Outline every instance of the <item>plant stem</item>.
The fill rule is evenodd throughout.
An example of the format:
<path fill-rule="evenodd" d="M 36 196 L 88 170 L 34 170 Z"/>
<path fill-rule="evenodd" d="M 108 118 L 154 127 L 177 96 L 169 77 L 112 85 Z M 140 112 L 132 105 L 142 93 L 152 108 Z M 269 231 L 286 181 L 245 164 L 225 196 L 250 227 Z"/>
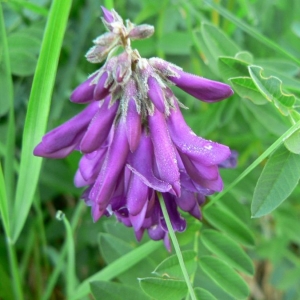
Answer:
<path fill-rule="evenodd" d="M 15 299 L 22 300 L 24 299 L 24 295 L 23 294 L 21 280 L 19 272 L 18 264 L 16 254 L 14 245 L 13 245 L 9 239 L 7 239 L 6 242 L 9 258 L 11 272 L 12 280 L 13 292 L 14 290 Z"/>
<path fill-rule="evenodd" d="M 172 226 L 171 223 L 165 204 L 164 200 L 160 197 L 159 199 L 164 218 L 166 222 L 169 233 L 175 250 L 181 269 L 188 288 L 192 300 L 196 300 L 196 297 L 190 280 L 185 266 L 182 254 L 180 249 L 179 244 Z"/>

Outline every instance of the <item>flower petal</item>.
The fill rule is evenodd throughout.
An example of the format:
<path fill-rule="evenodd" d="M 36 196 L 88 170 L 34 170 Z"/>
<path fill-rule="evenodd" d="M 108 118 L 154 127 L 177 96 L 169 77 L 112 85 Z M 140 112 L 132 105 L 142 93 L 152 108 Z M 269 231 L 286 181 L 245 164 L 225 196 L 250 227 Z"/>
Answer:
<path fill-rule="evenodd" d="M 86 103 L 91 102 L 94 98 L 94 92 L 95 86 L 92 82 L 97 75 L 98 74 L 94 74 L 85 81 L 78 86 L 72 93 L 70 97 L 70 100 L 75 103 Z"/>
<path fill-rule="evenodd" d="M 180 194 L 180 176 L 177 164 L 175 149 L 171 140 L 169 134 L 164 117 L 156 108 L 153 115 L 154 116 L 148 116 L 149 127 L 154 150 L 155 157 L 159 175 L 160 179 L 167 182 L 171 184 L 174 192 L 178 197 Z"/>
<path fill-rule="evenodd" d="M 80 142 L 88 125 L 96 113 L 99 108 L 98 103 L 94 102 L 88 106 L 80 113 L 65 123 L 54 129 L 48 133 L 44 136 L 41 143 L 37 145 L 34 151 L 34 155 L 39 156 L 51 158 L 61 158 L 65 157 L 71 153 L 77 146 Z"/>
<path fill-rule="evenodd" d="M 126 132 L 130 149 L 131 152 L 134 152 L 137 148 L 138 147 L 141 135 L 141 127 L 142 129 L 141 122 L 141 115 L 137 112 L 135 102 L 133 98 L 130 98 L 128 105 L 126 119 Z"/>
<path fill-rule="evenodd" d="M 215 142 L 209 141 L 197 136 L 188 126 L 185 122 L 179 108 L 176 103 L 176 108 L 172 110 L 170 115 L 167 120 L 168 127 L 172 140 L 180 152 L 185 154 L 192 158 L 193 160 L 197 161 L 206 166 L 209 166 L 221 163 L 230 156 L 230 149 L 226 146 Z"/>
<path fill-rule="evenodd" d="M 105 98 L 109 95 L 109 89 L 111 85 L 106 86 L 106 82 L 108 77 L 108 73 L 107 72 L 103 72 L 103 73 L 100 77 L 96 85 L 94 90 L 93 97 L 96 100 L 101 100 Z"/>
<path fill-rule="evenodd" d="M 144 184 L 160 192 L 166 192 L 171 190 L 172 186 L 167 182 L 160 180 L 154 175 L 152 167 L 154 155 L 153 150 L 153 146 L 150 137 L 143 132 L 138 147 L 134 153 L 130 153 L 127 166 L 133 173 L 137 175 Z"/>
<path fill-rule="evenodd" d="M 168 214 L 174 231 L 183 232 L 186 228 L 186 222 L 184 218 L 182 218 L 177 209 L 176 200 L 175 201 L 175 196 L 169 193 L 162 193 L 163 199 L 164 199 Z M 167 231 L 167 227 L 164 219 L 161 219 L 161 223 L 162 227 L 165 231 Z"/>
<path fill-rule="evenodd" d="M 175 198 L 176 202 L 180 209 L 187 212 L 191 210 L 195 205 L 197 203 L 196 201 L 195 194 L 184 189 L 182 189 L 181 192 L 181 196 Z"/>
<path fill-rule="evenodd" d="M 93 183 L 96 179 L 101 169 L 102 163 L 103 165 L 105 155 L 107 150 L 107 147 L 103 147 L 92 153 L 94 155 L 91 157 L 88 155 L 83 155 L 79 163 L 79 169 L 83 178 L 87 181 L 92 181 Z"/>
<path fill-rule="evenodd" d="M 127 206 L 129 213 L 129 214 L 134 216 L 140 213 L 148 199 L 148 188 L 141 180 L 138 176 L 133 173 L 132 172 L 131 176 L 127 193 Z"/>
<path fill-rule="evenodd" d="M 111 129 L 112 124 L 115 118 L 118 107 L 118 102 L 115 102 L 110 108 L 110 97 L 107 97 L 104 101 L 97 114 L 90 124 L 84 136 L 80 145 L 80 150 L 85 153 L 89 153 L 94 151 L 98 149 L 105 141 Z"/>
<path fill-rule="evenodd" d="M 198 99 L 207 102 L 214 102 L 222 100 L 229 97 L 233 94 L 233 91 L 229 85 L 216 81 L 211 80 L 188 73 L 178 69 L 174 69 L 179 76 L 180 77 L 174 76 L 170 76 L 167 78 L 177 86 L 186 92 Z"/>
<path fill-rule="evenodd" d="M 150 76 L 148 79 L 148 84 L 149 88 L 148 92 L 148 96 L 154 104 L 157 109 L 162 113 L 166 112 L 165 111 L 165 101 L 163 92 L 157 80 L 154 78 Z"/>
<path fill-rule="evenodd" d="M 147 209 L 147 205 L 148 205 L 147 201 L 146 201 L 143 206 L 139 213 L 137 215 L 133 215 L 129 214 L 129 216 L 131 223 L 134 228 L 135 231 L 137 231 L 141 229 L 143 225 L 144 222 Z"/>
<path fill-rule="evenodd" d="M 104 164 L 98 177 L 89 195 L 90 198 L 95 200 L 99 205 L 101 211 L 100 215 L 104 213 L 107 206 L 112 196 L 120 174 L 125 165 L 125 164 L 129 150 L 126 134 L 125 122 L 121 119 L 116 127 L 113 139 L 106 156 Z"/>

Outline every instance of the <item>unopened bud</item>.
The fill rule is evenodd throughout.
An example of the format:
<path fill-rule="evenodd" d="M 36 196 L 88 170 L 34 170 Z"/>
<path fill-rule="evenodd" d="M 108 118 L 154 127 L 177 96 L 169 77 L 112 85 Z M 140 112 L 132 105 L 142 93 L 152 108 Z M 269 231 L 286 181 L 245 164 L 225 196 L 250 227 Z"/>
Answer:
<path fill-rule="evenodd" d="M 97 37 L 94 41 L 93 39 L 93 43 L 99 46 L 107 46 L 115 42 L 115 41 L 118 37 L 118 36 L 111 32 L 107 32 Z"/>
<path fill-rule="evenodd" d="M 130 32 L 129 31 L 128 37 L 133 40 L 145 39 L 150 37 L 154 32 L 154 27 L 150 25 L 144 24 L 142 25 L 135 26 Z"/>
<path fill-rule="evenodd" d="M 85 56 L 89 62 L 94 63 L 99 63 L 103 61 L 111 50 L 113 45 L 101 46 L 96 45 L 89 50 Z"/>

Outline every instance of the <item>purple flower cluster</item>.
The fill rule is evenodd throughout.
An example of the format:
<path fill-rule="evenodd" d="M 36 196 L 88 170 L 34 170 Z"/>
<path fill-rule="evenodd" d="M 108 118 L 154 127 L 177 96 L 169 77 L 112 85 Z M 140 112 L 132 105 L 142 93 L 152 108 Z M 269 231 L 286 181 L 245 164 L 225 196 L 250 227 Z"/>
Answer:
<path fill-rule="evenodd" d="M 233 92 L 228 85 L 186 73 L 180 68 L 159 58 L 142 59 L 137 51 L 130 48 L 130 39 L 139 39 L 149 37 L 154 31 L 152 26 L 146 25 L 136 26 L 128 21 L 125 26 L 120 16 L 113 10 L 102 8 L 104 16 L 103 21 L 109 32 L 94 40 L 95 45 L 86 55 L 87 59 L 93 63 L 102 61 L 108 54 L 107 59 L 103 66 L 75 89 L 71 96 L 71 101 L 78 103 L 89 103 L 82 112 L 44 136 L 41 143 L 34 150 L 35 155 L 50 158 L 64 158 L 76 149 L 83 153 L 75 179 L 75 186 L 80 187 L 87 187 L 82 196 L 87 205 L 91 206 L 93 219 L 97 221 L 103 215 L 109 216 L 113 214 L 127 226 L 133 227 L 138 241 L 146 230 L 153 241 L 163 239 L 169 249 L 168 230 L 157 198 L 163 197 L 174 230 L 181 232 L 186 229 L 186 222 L 179 213 L 178 208 L 199 219 L 201 218 L 200 206 L 205 200 L 206 196 L 222 190 L 223 184 L 219 172 L 219 165 L 229 167 L 231 155 L 229 147 L 199 137 L 186 125 L 180 110 L 181 104 L 168 86 L 175 85 L 202 101 L 215 102 L 231 96 Z M 124 47 L 122 54 L 114 55 L 116 48 Z"/>

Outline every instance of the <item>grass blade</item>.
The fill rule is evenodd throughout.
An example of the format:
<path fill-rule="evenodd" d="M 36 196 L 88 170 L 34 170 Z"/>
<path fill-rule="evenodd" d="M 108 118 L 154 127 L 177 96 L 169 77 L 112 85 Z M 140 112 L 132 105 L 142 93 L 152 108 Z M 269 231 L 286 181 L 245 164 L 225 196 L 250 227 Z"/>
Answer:
<path fill-rule="evenodd" d="M 1 47 L 0 62 L 0 89 L 2 96 L 0 102 L 0 116 L 7 113 L 9 109 L 8 128 L 6 138 L 4 169 L 4 174 L 8 204 L 12 203 L 14 195 L 14 172 L 13 168 L 14 158 L 15 130 L 14 109 L 14 104 L 13 85 L 10 65 L 9 56 L 9 52 L 6 34 L 5 25 L 2 9 L 2 6 L 0 6 L 0 43 Z M 9 231 L 6 233 L 10 235 Z"/>
<path fill-rule="evenodd" d="M 45 31 L 40 54 L 33 82 L 23 134 L 23 138 L 19 178 L 17 186 L 16 199 L 14 208 L 13 241 L 16 241 L 23 227 L 33 201 L 33 197 L 35 192 L 41 167 L 42 159 L 33 156 L 32 152 L 34 147 L 40 140 L 46 129 L 51 97 L 59 58 L 60 51 L 72 1 L 68 0 L 62 1 L 58 0 L 54 0 L 51 7 L 48 20 Z"/>

